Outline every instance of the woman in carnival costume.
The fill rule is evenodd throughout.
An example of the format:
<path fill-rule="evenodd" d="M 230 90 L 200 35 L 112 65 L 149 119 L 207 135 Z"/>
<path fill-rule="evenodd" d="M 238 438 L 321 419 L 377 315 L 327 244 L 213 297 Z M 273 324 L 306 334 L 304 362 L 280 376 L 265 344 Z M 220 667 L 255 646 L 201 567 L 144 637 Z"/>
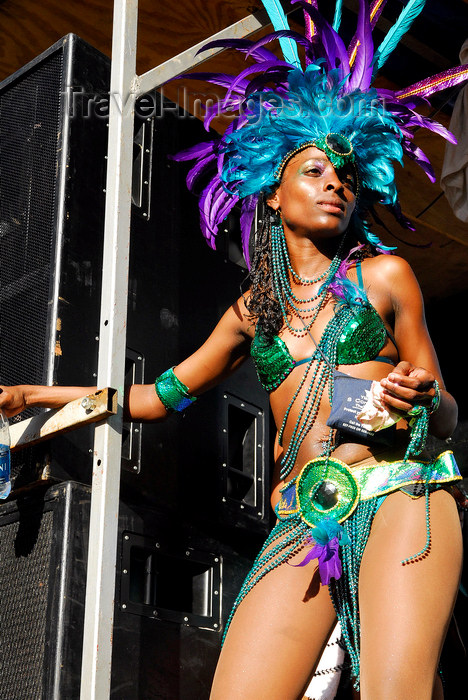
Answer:
<path fill-rule="evenodd" d="M 154 385 L 133 385 L 128 392 L 126 411 L 135 420 L 157 420 L 188 407 L 196 397 L 252 356 L 262 384 L 269 393 L 278 431 L 272 501 L 278 520 L 246 579 L 226 625 L 225 638 L 212 689 L 212 700 L 293 700 L 301 698 L 338 617 L 362 700 L 443 698 L 437 668 L 460 577 L 462 551 L 460 525 L 452 488 L 461 477 L 450 451 L 431 461 L 423 453 L 427 432 L 444 439 L 454 431 L 457 418 L 456 402 L 444 388 L 438 361 L 426 328 L 420 289 L 408 264 L 383 245 L 367 226 L 365 215 L 377 201 L 386 205 L 403 225 L 409 226 L 399 209 L 392 165 L 406 154 L 434 178 L 428 159 L 412 140 L 412 129 L 423 126 L 453 141 L 449 131 L 414 111 L 430 94 L 468 78 L 468 66 L 456 68 L 397 92 L 371 88 L 375 75 L 425 3 L 409 1 L 389 34 L 374 52 L 371 35 L 385 2 L 360 0 L 356 35 L 347 48 L 338 34 L 341 3 L 337 3 L 333 27 L 319 14 L 315 2 L 297 1 L 304 11 L 306 35 L 291 31 L 280 5 L 274 0 L 263 1 L 276 31 L 256 42 L 236 39 L 209 44 L 235 48 L 255 61 L 237 76 L 200 73 L 191 75 L 227 87 L 224 101 L 207 109 L 206 127 L 217 114 L 238 112 L 222 137 L 199 144 L 176 158 L 196 161 L 188 176 L 189 187 L 206 177 L 200 201 L 202 231 L 213 248 L 219 224 L 240 200 L 244 253 L 250 268 L 251 289 L 227 311 L 205 344 L 188 359 L 159 376 Z M 32 405 L 58 406 L 85 393 L 77 387 L 3 387 L 0 405 L 10 416 Z M 249 234 L 257 205 L 265 212 L 249 261 Z M 274 39 L 279 39 L 284 58 L 280 59 L 266 47 Z"/>

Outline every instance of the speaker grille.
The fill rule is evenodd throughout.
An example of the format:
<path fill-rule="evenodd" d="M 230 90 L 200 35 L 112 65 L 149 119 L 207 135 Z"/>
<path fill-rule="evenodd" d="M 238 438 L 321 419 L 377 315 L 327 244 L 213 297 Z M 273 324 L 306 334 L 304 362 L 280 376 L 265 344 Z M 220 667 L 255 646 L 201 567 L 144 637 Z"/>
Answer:
<path fill-rule="evenodd" d="M 60 111 L 60 93 L 63 59 L 63 52 L 59 51 L 52 54 L 26 75 L 0 91 L 0 346 L 0 356 L 9 360 L 0 367 L 0 380 L 2 384 L 44 383 L 47 361 L 44 351 L 48 347 L 47 328 L 53 260 L 53 237 L 56 219 L 55 211 Z"/>
<path fill-rule="evenodd" d="M 0 700 L 41 700 L 42 694 L 48 599 L 53 520 L 53 513 L 49 511 L 35 518 L 21 516 L 20 521 L 7 524 L 0 528 L 0 590 L 2 594 L 2 603 L 0 607 L 0 643 L 1 675 Z"/>

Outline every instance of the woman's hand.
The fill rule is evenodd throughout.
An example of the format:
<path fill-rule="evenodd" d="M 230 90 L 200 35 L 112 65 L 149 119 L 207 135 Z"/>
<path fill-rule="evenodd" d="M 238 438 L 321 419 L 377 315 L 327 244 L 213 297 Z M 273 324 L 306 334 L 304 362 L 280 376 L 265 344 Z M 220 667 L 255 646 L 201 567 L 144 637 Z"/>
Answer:
<path fill-rule="evenodd" d="M 423 406 L 430 407 L 436 394 L 435 380 L 437 379 L 440 385 L 440 404 L 430 417 L 429 429 L 431 434 L 440 439 L 446 439 L 452 435 L 457 423 L 458 412 L 455 400 L 443 387 L 441 378 L 436 376 L 428 370 L 415 366 L 408 362 L 402 361 L 391 371 L 387 377 L 381 380 L 381 384 L 384 390 L 382 397 L 383 401 L 391 408 L 401 413 L 403 417 L 408 417 L 409 412 L 416 406 Z"/>
<path fill-rule="evenodd" d="M 407 361 L 402 361 L 391 371 L 387 377 L 381 380 L 381 384 L 384 390 L 382 398 L 390 407 L 404 414 L 408 414 L 415 406 L 430 406 L 436 394 L 436 377 L 429 371 L 420 367 L 416 367 Z"/>

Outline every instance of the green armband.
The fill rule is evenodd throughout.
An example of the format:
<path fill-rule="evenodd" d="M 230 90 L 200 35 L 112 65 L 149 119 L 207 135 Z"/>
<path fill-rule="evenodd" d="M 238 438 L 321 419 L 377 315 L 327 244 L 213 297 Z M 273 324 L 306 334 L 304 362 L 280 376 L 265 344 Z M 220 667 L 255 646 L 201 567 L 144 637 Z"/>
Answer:
<path fill-rule="evenodd" d="M 158 377 L 155 381 L 155 389 L 159 398 L 167 410 L 171 412 L 180 412 L 196 401 L 196 397 L 190 395 L 187 386 L 180 381 L 174 374 L 173 368 L 170 368 Z"/>

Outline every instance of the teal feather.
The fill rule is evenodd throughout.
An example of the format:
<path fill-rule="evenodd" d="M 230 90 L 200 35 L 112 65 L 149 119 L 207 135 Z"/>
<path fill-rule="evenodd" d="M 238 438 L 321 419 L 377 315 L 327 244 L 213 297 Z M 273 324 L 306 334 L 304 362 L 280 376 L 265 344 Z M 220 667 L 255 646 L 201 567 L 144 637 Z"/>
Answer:
<path fill-rule="evenodd" d="M 400 14 L 399 18 L 380 45 L 374 55 L 374 76 L 386 61 L 397 45 L 403 36 L 409 29 L 411 25 L 424 8 L 426 0 L 410 0 Z"/>
<path fill-rule="evenodd" d="M 341 23 L 342 13 L 342 4 L 343 0 L 336 0 L 335 6 L 335 10 L 333 22 L 333 27 L 334 31 L 338 32 Z"/>
<path fill-rule="evenodd" d="M 281 4 L 279 0 L 263 0 L 263 4 L 269 16 L 275 31 L 290 30 L 289 24 Z M 297 68 L 301 68 L 301 65 L 296 44 L 292 39 L 283 37 L 279 39 L 280 44 L 285 61 L 293 65 Z"/>

